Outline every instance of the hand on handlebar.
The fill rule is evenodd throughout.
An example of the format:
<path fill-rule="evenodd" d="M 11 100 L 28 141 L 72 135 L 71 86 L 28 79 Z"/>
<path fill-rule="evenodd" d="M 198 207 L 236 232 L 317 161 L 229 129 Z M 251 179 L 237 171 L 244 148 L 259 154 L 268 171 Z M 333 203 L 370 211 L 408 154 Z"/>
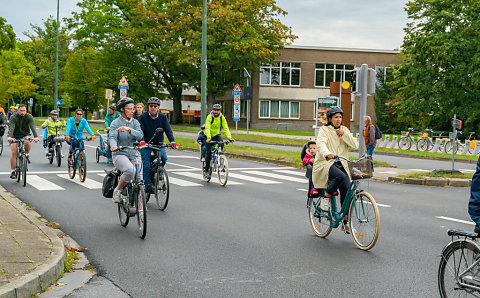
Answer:
<path fill-rule="evenodd" d="M 231 138 L 233 139 L 229 139 L 229 143 L 230 141 L 231 143 L 235 142 L 235 139 Z"/>
<path fill-rule="evenodd" d="M 66 135 L 65 138 L 66 140 L 70 140 L 72 138 L 68 135 Z"/>
<path fill-rule="evenodd" d="M 40 140 L 38 139 L 40 138 L 36 137 L 32 139 L 34 140 L 33 141 L 36 143 Z"/>
<path fill-rule="evenodd" d="M 335 158 L 334 154 L 329 154 L 325 156 L 325 158 L 327 161 Z"/>
<path fill-rule="evenodd" d="M 15 140 L 15 138 L 9 137 L 8 136 L 8 140 L 7 138 L 8 142 L 14 142 Z"/>
<path fill-rule="evenodd" d="M 179 147 L 179 146 L 176 142 L 172 142 L 171 145 L 176 149 L 180 148 Z"/>
<path fill-rule="evenodd" d="M 116 146 L 112 147 L 109 149 L 113 152 L 117 152 L 118 151 L 118 147 Z"/>

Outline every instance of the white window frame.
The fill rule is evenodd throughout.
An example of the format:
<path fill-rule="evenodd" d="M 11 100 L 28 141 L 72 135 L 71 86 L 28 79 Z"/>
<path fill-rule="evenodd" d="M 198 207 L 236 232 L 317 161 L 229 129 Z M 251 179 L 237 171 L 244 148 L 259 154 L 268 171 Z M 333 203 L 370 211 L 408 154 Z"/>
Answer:
<path fill-rule="evenodd" d="M 300 119 L 301 111 L 301 102 L 296 100 L 259 100 L 259 104 L 258 115 L 259 119 Z M 287 118 L 281 117 L 281 103 L 283 102 L 288 102 L 289 111 L 288 112 L 289 116 Z M 272 117 L 271 112 L 271 102 L 274 101 L 278 102 L 278 115 L 275 116 L 277 117 Z M 268 117 L 262 117 L 261 114 L 261 103 L 263 102 L 268 102 Z M 292 117 L 292 103 L 298 103 L 298 117 Z"/>
<path fill-rule="evenodd" d="M 376 80 L 376 87 L 381 87 L 385 84 L 387 75 L 387 71 L 390 69 L 392 69 L 392 67 L 388 66 L 379 65 L 375 65 L 375 69 L 377 74 L 377 78 L 376 79 L 378 79 L 378 73 L 380 73 L 381 72 L 383 76 L 383 82 L 380 83 L 378 80 Z M 383 71 L 380 71 L 381 70 Z"/>
<path fill-rule="evenodd" d="M 259 85 L 262 86 L 277 86 L 300 87 L 301 85 L 301 63 L 299 62 L 278 62 L 278 66 L 266 65 L 260 67 Z M 290 70 L 289 74 L 289 84 L 285 85 L 282 84 L 282 68 L 287 68 Z M 277 85 L 273 85 L 272 82 L 272 68 L 278 68 L 279 70 L 279 84 Z M 269 83 L 266 84 L 262 83 L 262 68 L 267 68 L 269 72 Z M 299 72 L 299 80 L 298 85 L 293 85 L 292 82 L 292 70 L 298 70 Z M 293 64 L 293 63 L 297 63 L 300 65 L 297 67 L 292 67 L 291 64 Z M 289 67 L 285 67 L 282 65 L 288 63 L 291 65 Z"/>
<path fill-rule="evenodd" d="M 331 86 L 326 86 L 326 78 L 327 70 L 332 71 L 333 71 L 333 82 L 336 82 L 336 74 L 337 72 L 341 72 L 341 80 L 345 82 L 345 77 L 347 72 L 351 72 L 354 70 L 352 69 L 346 69 L 345 70 L 346 66 L 352 66 L 350 67 L 355 68 L 355 64 L 331 63 L 325 63 L 321 62 L 323 63 L 316 63 L 315 65 L 314 86 L 314 87 L 319 88 L 328 88 Z M 323 85 L 316 85 L 317 79 L 317 71 L 323 71 L 324 76 L 323 77 Z M 332 69 L 326 67 L 327 64 L 331 64 L 335 67 Z M 343 68 L 341 69 L 337 69 L 338 64 L 343 66 Z M 320 64 L 323 64 L 323 68 L 316 67 Z"/>

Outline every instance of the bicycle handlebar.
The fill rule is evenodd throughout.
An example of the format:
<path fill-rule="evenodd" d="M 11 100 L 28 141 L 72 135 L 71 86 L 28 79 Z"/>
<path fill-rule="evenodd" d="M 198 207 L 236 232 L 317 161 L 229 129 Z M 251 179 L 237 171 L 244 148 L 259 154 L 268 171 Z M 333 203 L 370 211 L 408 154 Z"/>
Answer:
<path fill-rule="evenodd" d="M 224 140 L 226 141 L 210 141 L 210 144 L 228 144 L 233 143 L 229 140 Z"/>
<path fill-rule="evenodd" d="M 364 155 L 357 160 L 351 161 L 349 159 L 342 156 L 334 155 L 334 158 L 332 158 L 336 161 L 344 160 L 348 162 L 357 162 L 366 158 L 367 158 L 367 155 Z"/>
<path fill-rule="evenodd" d="M 141 145 L 138 143 L 136 143 L 132 146 L 117 146 L 117 149 L 114 151 L 112 152 L 117 152 L 122 150 L 125 149 L 131 149 L 138 150 L 146 148 L 149 149 L 159 150 L 162 148 L 175 148 L 173 145 L 169 144 L 155 145 L 147 143 L 145 145 Z"/>

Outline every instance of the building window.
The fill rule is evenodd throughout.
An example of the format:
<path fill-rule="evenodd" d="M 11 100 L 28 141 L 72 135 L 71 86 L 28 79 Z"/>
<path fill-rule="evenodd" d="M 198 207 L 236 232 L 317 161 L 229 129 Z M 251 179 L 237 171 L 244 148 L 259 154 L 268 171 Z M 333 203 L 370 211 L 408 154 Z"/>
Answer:
<path fill-rule="evenodd" d="M 330 82 L 334 82 L 338 81 L 340 82 L 347 81 L 351 81 L 352 75 L 352 71 L 355 66 L 348 64 L 335 64 L 317 63 L 315 69 L 315 87 L 330 87 Z"/>
<path fill-rule="evenodd" d="M 376 79 L 376 87 L 380 87 L 379 88 L 383 86 L 387 80 L 387 78 L 390 78 L 392 74 L 392 67 L 389 67 L 377 65 L 375 67 L 377 76 Z"/>
<path fill-rule="evenodd" d="M 241 100 L 240 105 L 240 118 L 247 118 L 247 100 Z"/>
<path fill-rule="evenodd" d="M 259 118 L 270 118 L 293 119 L 299 119 L 300 115 L 299 109 L 301 104 L 297 101 L 289 101 L 267 100 L 261 100 L 259 108 Z"/>
<path fill-rule="evenodd" d="M 260 85 L 283 86 L 300 86 L 300 80 L 301 72 L 300 63 L 280 62 L 276 65 L 268 65 L 260 67 Z"/>

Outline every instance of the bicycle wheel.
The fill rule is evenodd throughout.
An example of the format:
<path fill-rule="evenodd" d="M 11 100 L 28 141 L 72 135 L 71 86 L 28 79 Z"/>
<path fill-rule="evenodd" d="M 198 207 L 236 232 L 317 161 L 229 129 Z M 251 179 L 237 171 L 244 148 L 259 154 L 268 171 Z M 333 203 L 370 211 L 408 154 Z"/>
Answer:
<path fill-rule="evenodd" d="M 438 275 L 438 284 L 440 295 L 440 297 L 468 296 L 473 295 L 480 297 L 479 292 L 459 284 L 461 283 L 472 284 L 478 287 L 480 282 L 478 279 L 480 269 L 478 265 L 468 269 L 480 256 L 480 248 L 471 241 L 459 240 L 451 243 L 443 250 L 439 266 Z"/>
<path fill-rule="evenodd" d="M 135 203 L 137 211 L 137 233 L 140 238 L 143 239 L 146 237 L 147 227 L 147 211 L 146 198 L 145 189 L 143 184 L 139 184 L 136 189 L 135 193 L 137 197 Z"/>
<path fill-rule="evenodd" d="M 409 150 L 411 147 L 412 143 L 410 138 L 401 137 L 399 141 L 398 140 L 398 145 L 400 149 L 405 150 Z"/>
<path fill-rule="evenodd" d="M 48 158 L 49 164 L 53 164 L 54 158 L 54 153 L 52 149 L 52 153 L 49 148 L 49 154 L 50 154 Z"/>
<path fill-rule="evenodd" d="M 130 217 L 129 214 L 129 204 L 128 200 L 125 199 L 121 202 L 117 204 L 119 220 L 120 220 L 120 224 L 124 227 L 126 227 L 128 225 Z M 131 196 L 130 195 L 128 192 L 127 197 L 127 198 Z"/>
<path fill-rule="evenodd" d="M 372 195 L 367 192 L 363 191 L 356 194 L 355 197 L 350 204 L 348 216 L 348 223 L 350 226 L 350 230 L 352 238 L 357 247 L 363 250 L 369 250 L 374 246 L 378 238 L 380 230 L 380 217 L 377 205 Z"/>
<path fill-rule="evenodd" d="M 3 146 L 4 148 L 3 143 L 3 136 L 1 136 L 0 139 L 0 157 L 3 152 Z"/>
<path fill-rule="evenodd" d="M 219 182 L 222 186 L 225 186 L 228 180 L 228 162 L 226 156 L 222 155 L 219 155 L 218 158 L 217 163 L 218 161 L 217 170 L 217 171 Z"/>
<path fill-rule="evenodd" d="M 331 233 L 332 229 L 330 225 L 330 221 L 323 212 L 318 212 L 315 207 L 320 205 L 320 200 L 321 202 L 322 197 L 317 198 L 308 198 L 307 205 L 309 220 L 310 225 L 315 235 L 322 238 L 326 237 Z M 329 207 L 330 209 L 330 202 Z"/>
<path fill-rule="evenodd" d="M 96 149 L 96 162 L 99 163 L 100 153 L 100 151 L 98 147 Z"/>
<path fill-rule="evenodd" d="M 68 172 L 70 179 L 73 179 L 75 177 L 76 171 L 76 158 L 74 158 L 75 154 L 72 154 L 72 155 L 68 157 Z"/>
<path fill-rule="evenodd" d="M 429 144 L 426 140 L 422 138 L 422 139 L 419 140 L 416 145 L 417 151 L 428 151 Z"/>
<path fill-rule="evenodd" d="M 55 148 L 55 154 L 58 168 L 59 166 L 60 168 L 62 159 L 61 152 L 61 147 L 60 145 L 56 145 Z"/>
<path fill-rule="evenodd" d="M 85 181 L 87 172 L 86 157 L 85 153 L 82 151 L 81 151 L 78 156 L 79 166 L 78 164 L 79 178 L 81 182 L 83 182 Z"/>
<path fill-rule="evenodd" d="M 27 170 L 27 160 L 25 154 L 22 154 L 22 170 L 21 172 L 23 181 L 23 185 L 24 187 L 26 186 Z"/>
<path fill-rule="evenodd" d="M 23 169 L 24 162 L 22 158 L 22 154 L 18 152 L 17 153 L 17 161 L 15 170 L 16 170 L 17 183 L 20 182 L 21 178 L 22 169 Z"/>
<path fill-rule="evenodd" d="M 452 153 L 453 147 L 453 142 L 450 140 L 445 143 L 444 152 L 447 153 Z M 461 147 L 457 144 L 455 153 L 459 153 L 458 152 L 460 148 Z"/>
<path fill-rule="evenodd" d="M 156 200 L 157 208 L 162 211 L 166 209 L 168 203 L 169 197 L 169 179 L 166 170 L 160 166 L 159 165 L 156 174 L 155 172 L 154 178 L 155 196 Z"/>

